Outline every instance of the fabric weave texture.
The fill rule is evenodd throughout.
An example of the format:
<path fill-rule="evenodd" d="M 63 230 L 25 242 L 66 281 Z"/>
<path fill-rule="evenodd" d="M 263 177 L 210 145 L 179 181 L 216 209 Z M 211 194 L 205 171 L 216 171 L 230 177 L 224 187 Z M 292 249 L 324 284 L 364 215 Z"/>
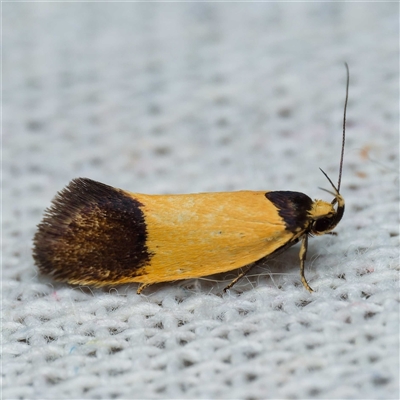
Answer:
<path fill-rule="evenodd" d="M 399 399 L 399 4 L 386 2 L 233 3 L 3 2 L 3 75 L 2 352 L 2 399 Z M 317 188 L 330 188 L 319 167 L 337 182 L 345 88 L 344 60 L 349 64 L 351 76 L 345 159 L 341 192 L 346 201 L 346 211 L 335 236 L 310 238 L 305 275 L 316 292 L 310 294 L 302 287 L 299 276 L 298 245 L 254 270 L 225 294 L 221 291 L 238 272 L 187 281 L 154 285 L 138 297 L 136 284 L 101 289 L 64 285 L 38 273 L 31 256 L 32 236 L 53 196 L 75 177 L 86 177 L 134 192 L 154 194 L 244 190 L 292 190 L 331 202 L 331 196 Z"/>

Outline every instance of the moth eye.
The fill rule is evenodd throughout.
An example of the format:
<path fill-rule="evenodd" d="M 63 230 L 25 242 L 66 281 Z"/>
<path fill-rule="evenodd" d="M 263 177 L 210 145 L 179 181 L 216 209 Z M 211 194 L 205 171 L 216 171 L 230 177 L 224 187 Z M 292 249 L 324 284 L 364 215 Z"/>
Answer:
<path fill-rule="evenodd" d="M 316 221 L 315 222 L 314 227 L 314 231 L 317 232 L 324 232 L 330 230 L 333 224 L 332 222 L 333 220 L 333 215 L 329 216 L 326 216 Z"/>

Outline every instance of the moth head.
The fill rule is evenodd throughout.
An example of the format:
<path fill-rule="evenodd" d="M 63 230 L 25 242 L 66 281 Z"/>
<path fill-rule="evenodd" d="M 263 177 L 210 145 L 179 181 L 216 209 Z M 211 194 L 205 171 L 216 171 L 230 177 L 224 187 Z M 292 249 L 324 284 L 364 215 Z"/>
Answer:
<path fill-rule="evenodd" d="M 323 189 L 322 190 L 326 191 L 334 196 L 334 198 L 330 204 L 326 202 L 321 200 L 315 200 L 312 208 L 310 212 L 310 216 L 313 220 L 311 228 L 310 233 L 314 235 L 320 235 L 324 234 L 329 233 L 335 228 L 342 218 L 344 213 L 345 207 L 345 203 L 344 199 L 341 195 L 338 190 L 324 171 L 321 170 L 328 180 L 332 186 L 334 190 L 334 192 Z"/>

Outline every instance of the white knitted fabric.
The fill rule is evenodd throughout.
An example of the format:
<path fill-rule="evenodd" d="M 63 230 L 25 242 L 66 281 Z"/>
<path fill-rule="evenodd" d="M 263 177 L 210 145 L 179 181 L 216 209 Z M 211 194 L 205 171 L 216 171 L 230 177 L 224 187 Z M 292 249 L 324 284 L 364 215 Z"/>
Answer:
<path fill-rule="evenodd" d="M 343 399 L 399 399 L 399 130 L 398 3 L 93 3 L 22 3 L 3 3 L 3 213 L 2 217 L 3 399 Z M 254 271 L 225 294 L 221 290 L 238 272 L 201 279 L 153 285 L 138 297 L 135 284 L 103 289 L 69 286 L 39 275 L 31 257 L 32 236 L 54 194 L 75 177 L 87 177 L 134 192 L 155 193 L 185 193 L 206 191 L 259 190 L 293 190 L 331 202 L 332 196 L 317 187 L 331 188 L 318 168 L 322 168 L 337 182 L 345 85 L 344 60 L 350 65 L 351 78 L 345 159 L 341 191 L 346 201 L 346 212 L 336 231 L 339 235 L 310 238 L 306 275 L 315 292 L 311 294 L 302 287 L 299 276 L 298 245 Z"/>

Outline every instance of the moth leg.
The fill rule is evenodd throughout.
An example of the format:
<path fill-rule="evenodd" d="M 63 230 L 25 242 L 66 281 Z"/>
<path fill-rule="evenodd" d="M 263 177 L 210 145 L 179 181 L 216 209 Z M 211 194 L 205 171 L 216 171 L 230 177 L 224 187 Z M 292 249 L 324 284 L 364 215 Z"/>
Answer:
<path fill-rule="evenodd" d="M 141 283 L 137 290 L 137 294 L 140 295 L 143 290 L 151 285 L 150 283 L 143 283 L 142 285 Z"/>
<path fill-rule="evenodd" d="M 302 238 L 301 246 L 299 254 L 300 262 L 300 272 L 301 280 L 303 285 L 309 292 L 313 292 L 313 290 L 309 285 L 305 277 L 304 273 L 304 269 L 307 251 L 308 245 L 308 234 L 304 234 Z"/>
<path fill-rule="evenodd" d="M 237 277 L 230 282 L 223 290 L 223 292 L 225 292 L 238 282 L 241 278 L 247 274 L 254 265 L 254 263 L 244 267 Z"/>

